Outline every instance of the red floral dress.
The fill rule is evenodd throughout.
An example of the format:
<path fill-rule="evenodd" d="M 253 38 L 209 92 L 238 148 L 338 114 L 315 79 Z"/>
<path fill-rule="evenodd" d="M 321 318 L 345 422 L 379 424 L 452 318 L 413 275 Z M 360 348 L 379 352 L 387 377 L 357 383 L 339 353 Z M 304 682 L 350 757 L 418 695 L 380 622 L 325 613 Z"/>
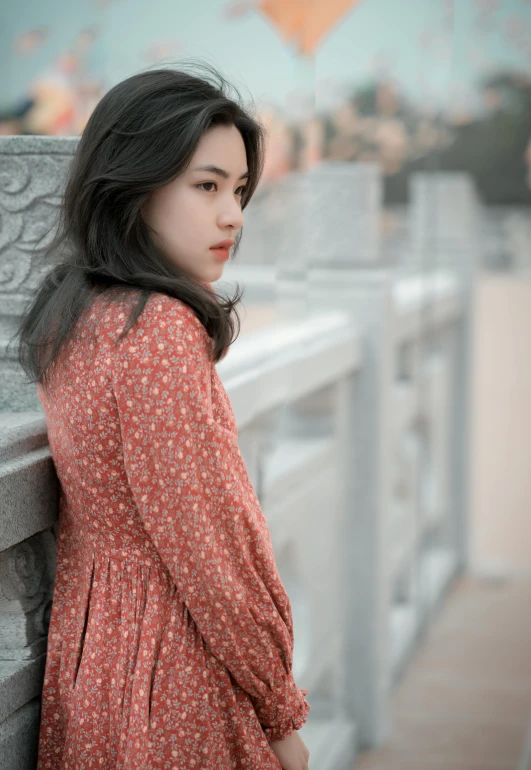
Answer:
<path fill-rule="evenodd" d="M 42 701 L 38 770 L 192 770 L 279 770 L 280 765 L 267 740 L 280 740 L 305 723 L 310 707 L 292 677 L 293 631 L 291 605 L 277 570 L 267 525 L 238 447 L 236 422 L 228 398 L 209 355 L 210 337 L 188 305 L 159 293 L 151 296 L 142 314 L 125 338 L 114 344 L 137 298 L 134 294 L 107 305 L 99 295 L 82 317 L 71 340 L 63 347 L 46 391 L 39 385 L 38 394 L 46 415 L 50 448 L 61 486 L 56 573 Z"/>

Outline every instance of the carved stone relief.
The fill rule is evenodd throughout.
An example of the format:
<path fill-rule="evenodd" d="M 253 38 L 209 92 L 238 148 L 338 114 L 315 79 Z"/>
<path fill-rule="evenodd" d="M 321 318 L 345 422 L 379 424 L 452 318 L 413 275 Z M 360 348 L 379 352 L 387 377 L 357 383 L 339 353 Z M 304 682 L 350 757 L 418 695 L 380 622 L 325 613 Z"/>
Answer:
<path fill-rule="evenodd" d="M 78 139 L 67 137 L 49 137 L 17 136 L 13 137 L 0 137 L 0 239 L 0 334 L 6 323 L 6 317 L 19 314 L 25 301 L 30 297 L 50 265 L 43 265 L 41 256 L 53 237 L 67 173 Z"/>
<path fill-rule="evenodd" d="M 40 408 L 34 385 L 28 383 L 16 359 L 16 344 L 8 347 L 17 329 L 20 316 L 46 273 L 51 269 L 51 263 L 43 258 L 55 234 L 60 205 L 69 166 L 79 139 L 75 137 L 5 136 L 0 139 L 0 411 L 22 411 Z"/>
<path fill-rule="evenodd" d="M 55 536 L 52 528 L 34 535 L 0 553 L 0 660 L 22 660 L 36 657 L 45 651 L 47 633 L 50 619 L 53 585 L 55 574 Z"/>

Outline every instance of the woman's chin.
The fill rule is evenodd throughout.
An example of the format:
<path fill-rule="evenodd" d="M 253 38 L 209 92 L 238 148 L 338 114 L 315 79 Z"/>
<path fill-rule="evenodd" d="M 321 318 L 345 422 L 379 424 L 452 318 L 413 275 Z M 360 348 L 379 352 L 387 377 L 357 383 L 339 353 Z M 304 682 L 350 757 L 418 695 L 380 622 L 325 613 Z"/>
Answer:
<path fill-rule="evenodd" d="M 207 279 L 209 282 L 214 281 L 220 278 L 223 274 L 225 263 L 221 262 L 213 267 L 211 271 L 211 276 Z"/>

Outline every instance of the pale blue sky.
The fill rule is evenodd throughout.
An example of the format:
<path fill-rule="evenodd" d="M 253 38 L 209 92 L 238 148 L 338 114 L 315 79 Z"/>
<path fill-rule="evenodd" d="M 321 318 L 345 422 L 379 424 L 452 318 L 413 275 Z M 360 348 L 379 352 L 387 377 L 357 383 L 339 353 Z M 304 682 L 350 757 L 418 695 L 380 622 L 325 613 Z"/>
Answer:
<path fill-rule="evenodd" d="M 52 65 L 55 56 L 71 44 L 82 29 L 98 24 L 102 33 L 88 60 L 89 69 L 108 87 L 148 65 L 142 53 L 154 42 L 173 39 L 180 44 L 180 54 L 209 60 L 259 103 L 271 101 L 285 110 L 296 109 L 300 87 L 317 94 L 318 103 L 326 104 L 342 82 L 361 82 L 374 73 L 375 61 L 386 61 L 392 75 L 404 85 L 412 96 L 425 99 L 427 87 L 438 101 L 444 101 L 459 88 L 465 94 L 480 72 L 493 69 L 497 64 L 531 70 L 531 4 L 526 0 L 504 0 L 494 18 L 491 32 L 480 34 L 474 24 L 475 0 L 453 0 L 456 10 L 450 36 L 444 37 L 444 0 L 363 0 L 320 45 L 315 67 L 293 54 L 267 20 L 255 10 L 230 22 L 222 16 L 228 0 L 113 0 L 106 6 L 98 5 L 97 0 L 8 0 L 9 6 L 0 12 L 0 45 L 2 50 L 0 96 L 4 105 L 21 97 L 35 75 Z M 12 41 L 23 32 L 42 25 L 50 27 L 51 35 L 40 50 L 29 56 L 17 56 L 12 51 Z M 505 30 L 511 15 L 530 37 L 527 58 L 514 50 L 506 39 Z M 419 43 L 423 34 L 432 37 L 424 50 Z"/>

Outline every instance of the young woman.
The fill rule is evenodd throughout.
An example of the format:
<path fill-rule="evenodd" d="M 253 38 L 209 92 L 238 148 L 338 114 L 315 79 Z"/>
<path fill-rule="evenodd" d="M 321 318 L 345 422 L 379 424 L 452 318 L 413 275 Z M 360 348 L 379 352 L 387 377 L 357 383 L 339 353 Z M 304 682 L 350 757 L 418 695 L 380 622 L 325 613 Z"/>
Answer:
<path fill-rule="evenodd" d="M 239 450 L 236 421 L 215 366 L 233 340 L 233 308 L 242 297 L 221 300 L 209 284 L 220 278 L 233 244 L 240 239 L 244 209 L 255 191 L 263 166 L 263 129 L 238 103 L 226 95 L 224 78 L 205 66 L 205 77 L 168 69 L 145 72 L 116 85 L 97 105 L 83 133 L 70 171 L 57 238 L 50 251 L 58 262 L 44 280 L 21 322 L 19 360 L 37 387 L 47 420 L 50 448 L 61 486 L 57 564 L 42 703 L 38 770 L 279 770 L 307 770 L 309 753 L 297 732 L 306 721 L 310 706 L 292 678 L 293 630 L 291 606 L 277 570 L 266 522 Z"/>

